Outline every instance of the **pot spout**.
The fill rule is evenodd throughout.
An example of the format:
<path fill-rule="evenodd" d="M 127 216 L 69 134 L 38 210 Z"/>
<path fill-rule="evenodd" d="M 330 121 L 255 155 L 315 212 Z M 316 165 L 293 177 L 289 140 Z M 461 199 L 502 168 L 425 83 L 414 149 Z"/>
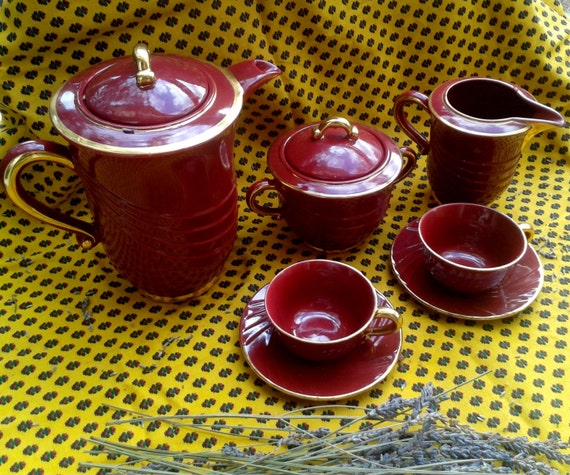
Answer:
<path fill-rule="evenodd" d="M 273 64 L 263 60 L 256 59 L 241 62 L 229 67 L 230 72 L 231 72 L 243 88 L 245 97 L 249 96 L 252 93 L 259 87 L 271 79 L 279 75 L 281 71 L 278 67 Z"/>

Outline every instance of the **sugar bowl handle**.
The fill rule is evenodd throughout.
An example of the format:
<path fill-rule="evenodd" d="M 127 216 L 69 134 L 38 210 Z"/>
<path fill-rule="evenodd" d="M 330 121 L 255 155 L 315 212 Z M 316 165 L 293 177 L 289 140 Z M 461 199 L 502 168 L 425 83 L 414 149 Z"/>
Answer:
<path fill-rule="evenodd" d="M 400 152 L 404 163 L 401 170 L 396 179 L 396 183 L 399 182 L 409 175 L 415 167 L 417 163 L 417 153 L 410 147 L 405 146 L 400 148 Z"/>
<path fill-rule="evenodd" d="M 246 202 L 249 208 L 260 215 L 269 215 L 278 218 L 282 217 L 283 206 L 281 205 L 273 207 L 268 205 L 262 205 L 257 202 L 257 198 L 262 194 L 266 192 L 274 192 L 278 194 L 280 203 L 284 201 L 275 184 L 276 180 L 264 179 L 254 183 L 249 188 L 246 195 Z"/>
<path fill-rule="evenodd" d="M 0 176 L 5 186 L 7 194 L 18 207 L 28 214 L 41 221 L 67 231 L 73 232 L 82 248 L 89 249 L 99 242 L 93 225 L 85 221 L 68 216 L 61 212 L 48 206 L 35 198 L 23 188 L 21 180 L 21 175 L 27 166 L 40 162 L 52 162 L 70 169 L 75 170 L 69 154 L 69 150 L 64 146 L 54 142 L 38 140 L 26 142 L 17 145 L 10 150 L 0 163 Z"/>

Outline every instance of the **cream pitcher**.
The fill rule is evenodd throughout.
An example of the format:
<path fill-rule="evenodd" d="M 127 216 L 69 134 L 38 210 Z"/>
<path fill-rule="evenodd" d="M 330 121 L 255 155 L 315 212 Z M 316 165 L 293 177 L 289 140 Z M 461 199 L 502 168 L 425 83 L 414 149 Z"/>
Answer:
<path fill-rule="evenodd" d="M 538 133 L 551 128 L 565 126 L 565 120 L 557 111 L 538 102 L 530 93 L 515 85 L 492 78 L 472 77 L 452 80 L 439 85 L 429 96 L 413 90 L 403 93 L 395 99 L 394 114 L 396 121 L 403 130 L 419 147 L 420 154 L 427 154 L 427 175 L 434 197 L 439 203 L 460 202 L 469 202 L 487 205 L 496 200 L 511 183 L 522 152 L 530 138 Z M 409 121 L 403 108 L 410 104 L 415 104 L 430 114 L 429 139 L 423 136 Z"/>

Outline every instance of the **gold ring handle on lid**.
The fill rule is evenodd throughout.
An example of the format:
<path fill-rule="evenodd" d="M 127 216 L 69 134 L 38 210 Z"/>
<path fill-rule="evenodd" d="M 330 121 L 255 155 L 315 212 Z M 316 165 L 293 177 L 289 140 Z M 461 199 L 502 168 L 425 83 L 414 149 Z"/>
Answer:
<path fill-rule="evenodd" d="M 312 134 L 314 139 L 317 140 L 321 139 L 324 135 L 325 130 L 330 127 L 339 127 L 344 129 L 347 133 L 347 139 L 356 141 L 359 137 L 359 131 L 357 127 L 352 125 L 349 121 L 343 118 L 331 118 L 323 120 L 318 126 L 313 128 Z"/>
<path fill-rule="evenodd" d="M 134 49 L 133 54 L 137 68 L 136 80 L 137 86 L 141 89 L 149 89 L 154 87 L 156 80 L 155 73 L 151 70 L 150 61 L 150 56 L 147 44 L 141 42 L 136 45 Z"/>

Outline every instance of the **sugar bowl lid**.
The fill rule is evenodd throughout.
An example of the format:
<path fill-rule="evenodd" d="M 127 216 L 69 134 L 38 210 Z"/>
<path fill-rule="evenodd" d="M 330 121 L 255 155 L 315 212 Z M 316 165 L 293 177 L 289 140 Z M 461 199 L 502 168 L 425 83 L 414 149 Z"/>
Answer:
<path fill-rule="evenodd" d="M 397 178 L 403 165 L 403 161 L 399 149 L 393 141 L 381 132 L 363 125 L 354 125 L 346 119 L 337 117 L 326 119 L 321 122 L 300 126 L 287 133 L 280 136 L 272 145 L 269 152 L 268 165 L 275 178 L 284 184 L 309 193 L 328 195 L 341 195 L 366 193 L 379 190 L 392 184 Z"/>

